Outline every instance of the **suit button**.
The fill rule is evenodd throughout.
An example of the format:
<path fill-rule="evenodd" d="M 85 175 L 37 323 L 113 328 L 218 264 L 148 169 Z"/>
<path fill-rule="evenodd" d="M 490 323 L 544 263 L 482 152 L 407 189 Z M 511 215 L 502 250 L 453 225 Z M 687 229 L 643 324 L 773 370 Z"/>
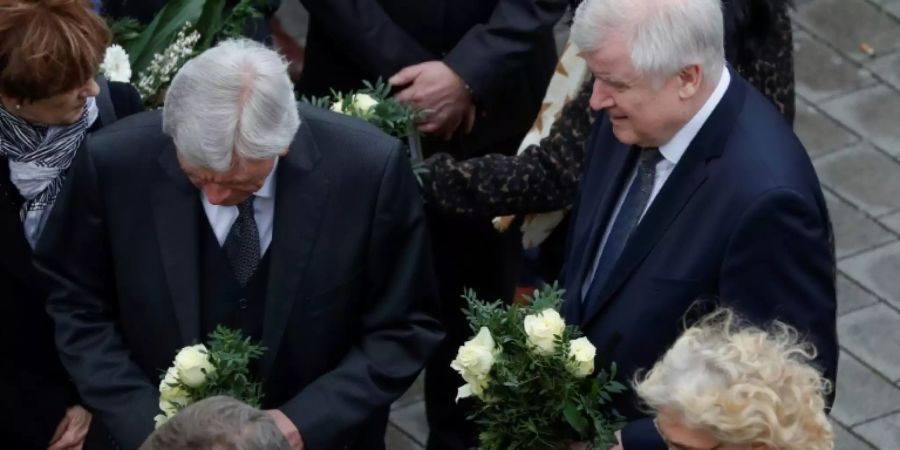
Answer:
<path fill-rule="evenodd" d="M 247 310 L 249 301 L 245 298 L 240 298 L 238 302 L 239 309 L 243 310 Z"/>

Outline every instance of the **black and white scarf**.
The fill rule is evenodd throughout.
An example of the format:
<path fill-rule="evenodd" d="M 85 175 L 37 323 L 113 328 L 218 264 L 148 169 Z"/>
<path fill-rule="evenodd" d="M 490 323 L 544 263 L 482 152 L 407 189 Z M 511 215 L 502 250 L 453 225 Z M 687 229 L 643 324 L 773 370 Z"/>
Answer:
<path fill-rule="evenodd" d="M 62 186 L 64 175 L 74 159 L 75 155 L 85 136 L 87 130 L 98 116 L 98 112 L 94 99 L 89 97 L 81 118 L 73 124 L 64 126 L 36 126 L 29 123 L 0 107 L 0 155 L 8 159 L 11 181 L 25 200 L 20 215 L 28 242 L 34 247 L 45 223 L 47 214 L 50 210 Z"/>

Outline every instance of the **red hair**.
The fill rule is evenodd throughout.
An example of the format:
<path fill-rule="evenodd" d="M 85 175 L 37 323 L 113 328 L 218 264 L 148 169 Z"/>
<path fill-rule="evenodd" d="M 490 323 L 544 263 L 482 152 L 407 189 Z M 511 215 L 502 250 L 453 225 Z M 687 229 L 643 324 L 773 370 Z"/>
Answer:
<path fill-rule="evenodd" d="M 0 0 L 0 93 L 18 99 L 34 101 L 54 96 L 77 88 L 95 76 L 111 38 L 110 31 L 102 19 L 93 12 L 89 0 Z"/>

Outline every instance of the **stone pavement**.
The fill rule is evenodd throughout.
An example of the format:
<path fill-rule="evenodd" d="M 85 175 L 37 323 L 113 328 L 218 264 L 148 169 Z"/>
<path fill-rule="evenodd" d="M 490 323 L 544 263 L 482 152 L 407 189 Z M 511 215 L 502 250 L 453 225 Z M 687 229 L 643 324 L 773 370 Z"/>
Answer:
<path fill-rule="evenodd" d="M 810 152 L 825 192 L 835 229 L 838 261 L 838 331 L 842 350 L 837 385 L 837 397 L 831 416 L 835 424 L 837 450 L 900 450 L 900 0 L 795 0 L 795 44 L 797 95 L 797 115 L 795 129 Z M 388 450 L 421 450 L 427 436 L 421 382 L 394 405 L 387 440 Z M 875 51 L 871 56 L 862 50 L 866 45 Z"/>

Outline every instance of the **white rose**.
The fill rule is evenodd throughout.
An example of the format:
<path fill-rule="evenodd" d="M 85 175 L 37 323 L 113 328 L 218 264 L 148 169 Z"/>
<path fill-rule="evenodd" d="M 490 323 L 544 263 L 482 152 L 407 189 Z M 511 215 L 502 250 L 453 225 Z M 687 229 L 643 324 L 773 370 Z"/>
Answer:
<path fill-rule="evenodd" d="M 127 52 L 120 45 L 112 45 L 106 49 L 105 55 L 100 67 L 103 74 L 109 81 L 120 82 L 129 82 L 132 76 L 132 72 Z"/>
<path fill-rule="evenodd" d="M 572 340 L 569 344 L 568 356 L 571 361 L 569 367 L 569 371 L 577 377 L 582 378 L 586 377 L 592 374 L 594 370 L 594 361 L 596 354 L 596 349 L 586 337 L 583 337 L 578 339 Z"/>
<path fill-rule="evenodd" d="M 330 109 L 334 112 L 342 114 L 344 114 L 343 106 L 343 102 L 339 100 L 333 103 Z"/>
<path fill-rule="evenodd" d="M 374 98 L 367 94 L 355 94 L 352 98 L 353 106 L 359 111 L 364 114 L 369 112 L 379 103 Z"/>
<path fill-rule="evenodd" d="M 207 348 L 202 344 L 182 348 L 176 356 L 174 366 L 177 371 L 178 379 L 187 386 L 194 387 L 199 387 L 205 382 L 207 374 L 213 373 L 214 369 L 209 359 Z"/>
<path fill-rule="evenodd" d="M 490 331 L 487 327 L 482 327 L 477 335 L 460 347 L 455 360 L 451 362 L 451 367 L 458 372 L 465 378 L 474 376 L 477 377 L 488 375 L 499 351 L 496 347 Z"/>
<path fill-rule="evenodd" d="M 565 328 L 565 322 L 557 311 L 548 308 L 537 314 L 529 315 L 524 319 L 524 327 L 529 343 L 538 353 L 547 355 L 553 353 L 557 337 L 562 335 Z"/>
<path fill-rule="evenodd" d="M 165 415 L 161 414 L 154 416 L 155 428 L 156 429 L 157 429 L 161 427 L 168 419 Z"/>
<path fill-rule="evenodd" d="M 162 394 L 169 390 L 178 387 L 179 381 L 177 375 L 177 371 L 174 367 L 170 367 L 167 371 L 165 377 L 161 380 L 159 388 L 159 392 Z"/>

